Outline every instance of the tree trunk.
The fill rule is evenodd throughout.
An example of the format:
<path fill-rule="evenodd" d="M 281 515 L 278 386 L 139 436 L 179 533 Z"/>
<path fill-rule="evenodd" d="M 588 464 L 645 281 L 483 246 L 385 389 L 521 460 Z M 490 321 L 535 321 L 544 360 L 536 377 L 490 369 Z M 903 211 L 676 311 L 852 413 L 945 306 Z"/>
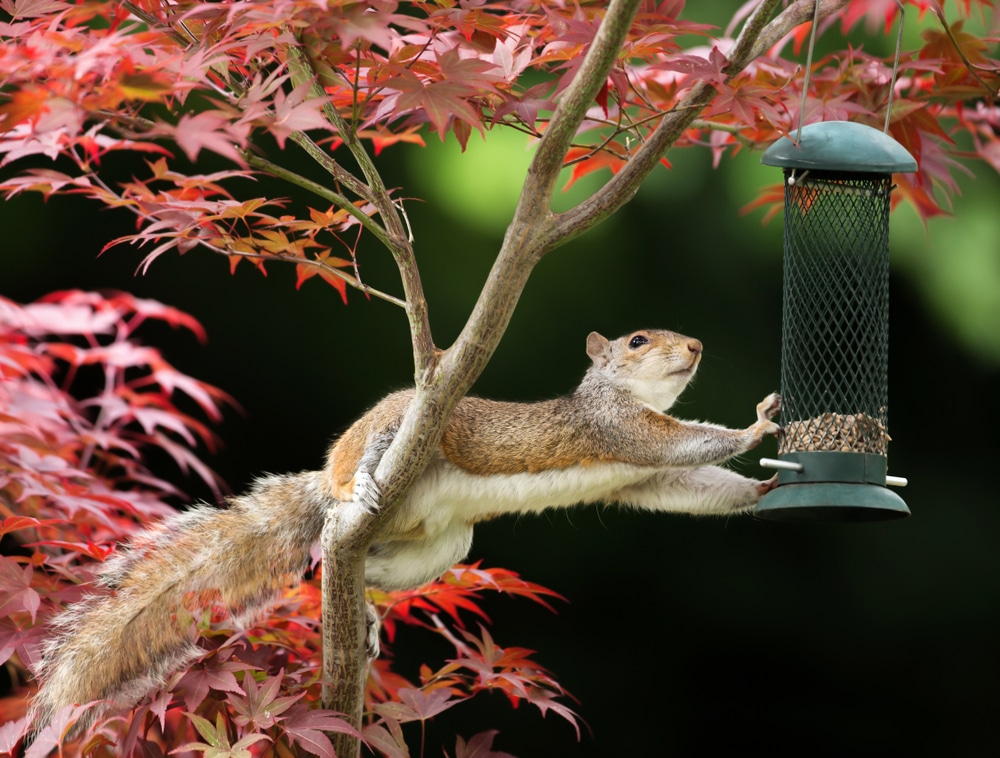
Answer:
<path fill-rule="evenodd" d="M 364 552 L 340 537 L 350 530 L 343 509 L 336 508 L 328 515 L 322 535 L 322 589 L 323 603 L 322 626 L 324 658 L 323 663 L 322 706 L 343 713 L 346 720 L 360 730 L 362 721 L 367 670 L 365 589 L 364 582 Z M 335 732 L 329 734 L 338 758 L 353 758 L 360 755 L 361 742 L 351 734 Z"/>

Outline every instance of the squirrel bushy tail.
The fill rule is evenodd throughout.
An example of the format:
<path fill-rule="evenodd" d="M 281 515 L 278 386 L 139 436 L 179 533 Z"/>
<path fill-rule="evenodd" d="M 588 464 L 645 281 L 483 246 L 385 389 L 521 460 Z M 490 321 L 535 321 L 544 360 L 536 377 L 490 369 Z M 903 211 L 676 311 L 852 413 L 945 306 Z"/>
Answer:
<path fill-rule="evenodd" d="M 192 621 L 205 608 L 224 607 L 239 623 L 247 623 L 274 601 L 284 586 L 298 579 L 309 565 L 312 545 L 319 540 L 330 499 L 323 487 L 321 471 L 260 478 L 247 494 L 231 498 L 227 510 L 198 505 L 134 537 L 122 554 L 107 562 L 99 581 L 110 592 L 84 598 L 55 619 L 53 639 L 45 646 L 38 674 L 42 683 L 31 707 L 31 723 L 35 732 L 45 726 L 60 707 L 105 699 L 109 703 L 91 709 L 79 727 L 85 726 L 110 709 L 132 706 L 147 693 L 161 685 L 167 676 L 196 657 L 200 651 L 194 642 Z"/>

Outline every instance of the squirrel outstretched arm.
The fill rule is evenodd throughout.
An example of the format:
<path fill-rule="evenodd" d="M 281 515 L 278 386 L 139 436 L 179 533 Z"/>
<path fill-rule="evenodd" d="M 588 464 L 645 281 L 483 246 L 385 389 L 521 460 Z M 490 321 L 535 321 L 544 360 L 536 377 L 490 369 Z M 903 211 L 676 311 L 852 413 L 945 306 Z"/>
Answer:
<path fill-rule="evenodd" d="M 474 523 L 509 513 L 527 513 L 582 503 L 605 502 L 693 514 L 729 514 L 749 510 L 773 484 L 740 476 L 715 465 L 748 450 L 779 428 L 771 419 L 780 410 L 780 397 L 771 394 L 757 406 L 755 423 L 741 430 L 679 420 L 665 414 L 695 373 L 702 354 L 701 342 L 665 330 L 643 330 L 612 341 L 592 332 L 586 344 L 592 364 L 574 394 L 538 403 L 508 403 L 468 397 L 457 403 L 434 458 L 406 496 L 383 523 L 366 559 L 366 582 L 384 589 L 412 588 L 436 578 L 469 553 Z M 410 390 L 391 394 L 360 418 L 332 445 L 323 471 L 261 478 L 247 494 L 230 499 L 228 510 L 198 506 L 137 536 L 121 554 L 107 563 L 99 582 L 107 593 L 88 597 L 59 616 L 38 672 L 42 685 L 32 705 L 34 728 L 41 728 L 62 705 L 107 699 L 107 705 L 88 711 L 90 720 L 110 709 L 130 706 L 199 654 L 192 637 L 192 620 L 202 609 L 223 606 L 241 622 L 249 622 L 308 567 L 312 548 L 320 538 L 327 510 L 351 502 L 377 509 L 378 490 L 371 477 L 413 397 Z"/>

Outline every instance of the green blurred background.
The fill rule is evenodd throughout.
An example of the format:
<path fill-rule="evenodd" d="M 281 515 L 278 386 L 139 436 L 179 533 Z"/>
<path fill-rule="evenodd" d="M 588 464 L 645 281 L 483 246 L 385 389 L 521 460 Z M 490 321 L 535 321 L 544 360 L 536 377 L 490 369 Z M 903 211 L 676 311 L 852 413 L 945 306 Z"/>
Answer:
<path fill-rule="evenodd" d="M 456 707 L 433 723 L 426 742 L 454 751 L 454 737 L 500 727 L 496 747 L 520 756 L 769 755 L 992 755 L 1000 752 L 1000 564 L 997 484 L 989 479 L 1000 445 L 1000 179 L 981 165 L 974 180 L 963 176 L 953 216 L 923 224 L 907 206 L 892 216 L 890 472 L 911 479 L 903 494 L 914 516 L 898 523 L 787 526 L 742 518 L 703 520 L 590 507 L 478 525 L 471 559 L 509 568 L 566 596 L 556 616 L 523 600 L 487 599 L 497 644 L 529 647 L 579 701 L 574 706 L 590 727 L 578 743 L 570 725 L 525 706 L 515 713 L 500 695 Z M 236 492 L 259 474 L 319 467 L 329 440 L 387 391 L 409 384 L 412 371 L 405 317 L 396 307 L 351 292 L 349 306 L 317 278 L 296 292 L 291 268 L 273 265 L 265 278 L 245 263 L 230 277 L 227 261 L 202 252 L 163 256 L 145 276 L 135 275 L 142 254 L 122 247 L 97 256 L 106 241 L 135 228 L 131 217 L 74 199 L 26 196 L 0 204 L 0 295 L 25 303 L 56 288 L 123 289 L 182 308 L 197 317 L 209 331 L 209 345 L 162 327 L 144 333 L 178 368 L 229 391 L 244 410 L 228 412 L 219 431 L 226 447 L 210 461 Z M 496 356 L 473 391 L 513 401 L 547 398 L 570 390 L 586 368 L 585 337 L 593 329 L 612 337 L 645 325 L 674 329 L 702 339 L 707 351 L 697 379 L 674 408 L 676 415 L 740 427 L 753 420 L 754 405 L 780 382 L 781 216 L 768 225 L 738 210 L 781 176 L 747 153 L 713 171 L 707 152 L 676 151 L 616 218 L 545 259 L 534 274 Z M 531 152 L 523 134 L 474 136 L 465 155 L 453 143 L 393 147 L 379 158 L 387 181 L 407 202 L 438 345 L 448 346 L 469 313 L 502 238 Z M 403 673 L 414 674 L 420 660 L 436 665 L 448 651 L 404 629 L 393 649 Z M 398 281 L 388 255 L 369 242 L 360 251 L 361 275 L 375 287 L 398 293 Z M 775 451 L 771 440 L 735 465 L 750 476 L 768 476 L 754 461 Z M 163 464 L 161 471 L 199 498 L 211 495 Z M 604 177 L 591 177 L 558 199 L 567 206 Z M 125 177 L 136 167 L 118 156 L 110 167 Z"/>

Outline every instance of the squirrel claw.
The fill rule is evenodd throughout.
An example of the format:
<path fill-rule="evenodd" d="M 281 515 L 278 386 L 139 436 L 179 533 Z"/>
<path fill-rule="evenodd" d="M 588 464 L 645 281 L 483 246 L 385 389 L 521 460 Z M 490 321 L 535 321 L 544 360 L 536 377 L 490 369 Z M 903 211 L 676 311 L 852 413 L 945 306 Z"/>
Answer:
<path fill-rule="evenodd" d="M 359 470 L 355 475 L 353 491 L 353 500 L 370 513 L 378 511 L 380 506 L 381 492 L 376 482 L 370 473 L 364 470 Z"/>
<path fill-rule="evenodd" d="M 773 475 L 770 479 L 758 482 L 757 487 L 757 493 L 759 497 L 762 497 L 776 487 L 777 487 L 777 475 Z"/>
<path fill-rule="evenodd" d="M 371 603 L 366 603 L 366 654 L 369 660 L 375 660 L 380 654 L 380 620 L 375 609 Z"/>

